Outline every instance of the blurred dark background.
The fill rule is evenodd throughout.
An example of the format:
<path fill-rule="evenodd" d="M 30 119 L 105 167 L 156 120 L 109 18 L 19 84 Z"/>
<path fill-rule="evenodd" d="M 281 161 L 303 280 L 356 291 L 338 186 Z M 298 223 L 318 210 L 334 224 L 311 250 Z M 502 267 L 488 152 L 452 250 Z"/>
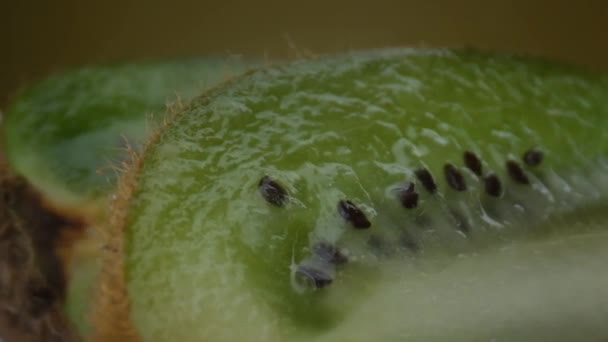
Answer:
<path fill-rule="evenodd" d="M 504 51 L 525 52 L 608 70 L 608 1 L 565 1 L 559 0 L 517 1 L 381 0 L 363 2 L 319 0 L 297 1 L 268 1 L 229 0 L 211 1 L 112 0 L 100 1 L 66 0 L 0 0 L 0 109 L 25 85 L 48 74 L 70 66 L 129 59 L 153 58 L 179 55 L 238 54 L 284 58 L 310 53 L 316 54 L 346 49 L 403 45 L 424 46 L 465 46 Z"/>

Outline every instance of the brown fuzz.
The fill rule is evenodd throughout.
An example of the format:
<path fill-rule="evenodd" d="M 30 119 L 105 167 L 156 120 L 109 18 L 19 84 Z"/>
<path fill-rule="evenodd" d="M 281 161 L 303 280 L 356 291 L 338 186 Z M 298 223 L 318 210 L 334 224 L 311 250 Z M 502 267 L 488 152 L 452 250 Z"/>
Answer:
<path fill-rule="evenodd" d="M 416 208 L 418 204 L 419 195 L 415 188 L 415 184 L 412 182 L 408 182 L 399 192 L 398 196 L 401 203 L 405 208 L 410 209 Z"/>
<path fill-rule="evenodd" d="M 447 163 L 444 167 L 444 174 L 447 182 L 455 191 L 461 192 L 466 190 L 466 183 L 464 178 L 460 171 L 452 164 Z"/>
<path fill-rule="evenodd" d="M 355 204 L 348 200 L 340 200 L 337 207 L 339 213 L 343 218 L 351 223 L 355 228 L 362 229 L 366 229 L 371 227 L 371 223 L 366 216 Z"/>
<path fill-rule="evenodd" d="M 28 311 L 34 318 L 38 318 L 48 311 L 57 300 L 57 296 L 51 288 L 47 286 L 31 285 L 28 291 L 28 295 L 30 298 L 30 306 Z"/>
<path fill-rule="evenodd" d="M 476 175 L 479 177 L 483 176 L 482 175 L 482 165 L 481 161 L 476 154 L 470 151 L 465 151 L 463 155 L 464 165 Z"/>
<path fill-rule="evenodd" d="M 541 164 L 543 160 L 544 156 L 543 152 L 537 149 L 533 148 L 524 153 L 522 159 L 524 163 L 530 166 L 537 166 Z"/>
<path fill-rule="evenodd" d="M 268 175 L 263 176 L 258 185 L 259 190 L 262 195 L 266 201 L 276 206 L 283 207 L 288 201 L 288 196 L 287 192 L 283 188 L 283 187 L 269 177 Z"/>
<path fill-rule="evenodd" d="M 530 184 L 529 178 L 528 177 L 524 171 L 518 163 L 512 160 L 508 160 L 506 164 L 507 171 L 512 180 L 520 184 L 521 184 L 525 185 Z"/>
<path fill-rule="evenodd" d="M 493 173 L 488 173 L 484 178 L 484 186 L 485 192 L 489 195 L 494 197 L 498 197 L 501 196 L 502 192 L 502 186 L 500 180 L 497 175 Z"/>
<path fill-rule="evenodd" d="M 325 261 L 335 265 L 341 265 L 347 263 L 348 259 L 338 248 L 331 244 L 324 242 L 315 244 L 312 248 L 312 251 L 318 256 Z"/>
<path fill-rule="evenodd" d="M 136 185 L 136 177 L 142 166 L 141 158 L 134 150 L 129 148 L 128 151 L 130 159 L 115 167 L 121 175 L 117 184 L 116 199 L 110 203 L 111 210 L 108 224 L 100 230 L 104 244 L 102 248 L 102 267 L 98 281 L 93 304 L 92 321 L 93 331 L 87 340 L 93 342 L 118 341 L 129 342 L 142 341 L 131 319 L 130 312 L 130 304 L 124 271 L 124 231 L 126 224 L 128 206 Z M 152 139 L 158 139 L 159 135 L 155 135 Z"/>
<path fill-rule="evenodd" d="M 77 219 L 60 214 L 49 208 L 38 193 L 21 177 L 14 175 L 0 160 L 0 339 L 20 341 L 79 341 L 77 333 L 63 312 L 67 285 L 65 265 L 69 262 L 71 247 L 84 230 L 84 223 Z M 63 249 L 63 256 L 58 252 Z"/>
<path fill-rule="evenodd" d="M 137 188 L 137 178 L 143 166 L 143 158 L 149 146 L 156 144 L 160 140 L 165 129 L 185 111 L 186 107 L 179 99 L 168 108 L 169 113 L 158 126 L 154 128 L 153 133 L 141 152 L 136 151 L 127 143 L 126 152 L 130 157 L 111 167 L 120 175 L 116 189 L 116 196 L 110 203 L 109 217 L 106 225 L 99 230 L 104 244 L 101 250 L 102 254 L 102 267 L 98 281 L 93 305 L 92 320 L 93 331 L 87 340 L 91 342 L 100 342 L 113 341 L 130 342 L 141 341 L 141 338 L 131 318 L 131 305 L 127 288 L 127 281 L 125 275 L 124 255 L 125 231 L 127 225 L 128 209 L 133 195 Z"/>
<path fill-rule="evenodd" d="M 435 193 L 437 189 L 437 188 L 436 184 L 430 172 L 425 168 L 420 168 L 415 171 L 415 174 L 417 178 L 422 184 L 426 190 L 430 193 Z"/>

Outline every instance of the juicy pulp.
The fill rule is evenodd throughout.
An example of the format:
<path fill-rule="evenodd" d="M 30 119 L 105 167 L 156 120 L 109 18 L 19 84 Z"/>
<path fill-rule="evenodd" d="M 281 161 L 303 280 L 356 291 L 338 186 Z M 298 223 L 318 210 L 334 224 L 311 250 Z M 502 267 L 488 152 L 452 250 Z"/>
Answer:
<path fill-rule="evenodd" d="M 573 336 L 565 322 L 577 326 L 581 336 L 608 337 L 608 279 L 602 269 L 606 255 L 605 215 L 594 212 L 587 221 L 567 219 L 589 208 L 606 209 L 608 189 L 607 164 L 608 77 L 534 60 L 464 51 L 398 49 L 356 53 L 275 67 L 249 74 L 199 97 L 165 129 L 145 153 L 136 192 L 130 203 L 124 257 L 132 320 L 144 340 L 200 340 L 237 341 L 248 335 L 264 341 L 285 340 L 367 341 L 377 337 L 392 341 L 448 338 L 463 339 L 541 338 L 566 339 Z M 482 180 L 463 167 L 463 152 L 472 151 L 482 160 L 483 174 L 496 173 L 505 192 L 498 198 L 486 195 Z M 281 208 L 266 202 L 257 189 L 260 181 L 266 174 L 286 189 L 290 201 Z M 355 230 L 335 209 L 340 200 L 351 200 L 368 216 L 371 228 Z M 349 260 L 345 265 L 327 265 L 312 253 L 317 243 L 329 243 L 343 250 Z M 333 282 L 322 289 L 307 288 L 297 271 L 300 265 L 308 265 L 333 278 Z M 416 208 L 406 209 L 399 203 L 395 192 L 407 181 L 415 182 L 421 198 Z M 453 163 L 464 176 L 466 191 L 455 191 L 444 178 L 444 164 Z M 414 175 L 420 167 L 430 171 L 438 187 L 436 195 L 427 192 Z M 545 158 L 539 166 L 526 166 L 520 157 L 532 147 L 543 151 Z M 514 181 L 504 166 L 510 160 L 518 162 L 531 184 Z"/>

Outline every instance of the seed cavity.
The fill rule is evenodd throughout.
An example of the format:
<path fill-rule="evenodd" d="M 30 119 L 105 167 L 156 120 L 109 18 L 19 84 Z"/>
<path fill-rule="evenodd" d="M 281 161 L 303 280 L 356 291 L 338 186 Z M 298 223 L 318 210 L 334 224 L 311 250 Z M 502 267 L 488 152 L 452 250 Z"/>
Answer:
<path fill-rule="evenodd" d="M 502 187 L 501 182 L 497 175 L 493 173 L 488 173 L 484 178 L 484 184 L 485 192 L 489 195 L 495 197 L 500 197 L 502 193 Z"/>
<path fill-rule="evenodd" d="M 511 160 L 507 160 L 506 165 L 507 171 L 512 180 L 516 182 L 521 184 L 526 185 L 530 184 L 529 178 L 521 167 L 518 162 Z"/>
<path fill-rule="evenodd" d="M 544 156 L 543 152 L 535 148 L 533 148 L 525 152 L 522 158 L 525 164 L 529 165 L 530 166 L 537 166 L 541 164 L 543 160 Z"/>
<path fill-rule="evenodd" d="M 415 184 L 413 182 L 409 182 L 404 185 L 404 187 L 400 189 L 398 196 L 401 203 L 405 208 L 410 209 L 416 208 L 418 204 L 419 195 L 415 188 Z"/>
<path fill-rule="evenodd" d="M 422 184 L 425 189 L 430 193 L 435 193 L 437 189 L 436 183 L 435 182 L 430 172 L 425 168 L 421 168 L 416 170 L 415 171 L 415 175 L 417 178 Z"/>
<path fill-rule="evenodd" d="M 476 154 L 470 151 L 465 151 L 463 157 L 464 163 L 466 167 L 479 177 L 483 176 L 482 175 L 482 165 L 481 161 Z"/>
<path fill-rule="evenodd" d="M 329 273 L 322 270 L 318 268 L 308 265 L 298 265 L 296 271 L 296 276 L 302 281 L 308 285 L 306 286 L 312 287 L 316 289 L 320 289 L 325 287 L 329 285 L 333 282 L 333 277 Z"/>
<path fill-rule="evenodd" d="M 325 242 L 316 243 L 312 248 L 313 253 L 320 257 L 323 260 L 332 264 L 337 265 L 342 265 L 348 262 L 348 257 L 341 252 L 337 247 L 329 243 Z"/>
<path fill-rule="evenodd" d="M 461 192 L 466 190 L 466 183 L 464 178 L 460 171 L 452 164 L 449 163 L 444 166 L 444 173 L 447 183 L 455 190 Z"/>
<path fill-rule="evenodd" d="M 282 186 L 273 180 L 266 174 L 260 181 L 258 185 L 259 190 L 261 194 L 267 202 L 279 207 L 284 206 L 288 201 L 288 195 L 286 191 Z"/>
<path fill-rule="evenodd" d="M 355 204 L 348 200 L 340 200 L 338 204 L 337 209 L 339 213 L 343 218 L 351 223 L 355 228 L 360 229 L 366 229 L 371 227 L 371 223 L 366 216 Z"/>

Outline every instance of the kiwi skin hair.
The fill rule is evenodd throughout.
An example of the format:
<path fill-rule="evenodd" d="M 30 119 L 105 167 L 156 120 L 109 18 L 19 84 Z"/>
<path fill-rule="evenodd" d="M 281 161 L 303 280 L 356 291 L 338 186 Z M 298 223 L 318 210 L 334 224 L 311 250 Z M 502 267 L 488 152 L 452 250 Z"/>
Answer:
<path fill-rule="evenodd" d="M 22 283 L 69 279 L 70 291 L 58 285 L 50 297 L 44 287 L 12 286 L 21 290 L 3 303 L 9 309 L 18 302 L 47 303 L 50 309 L 37 319 L 27 319 L 29 332 L 14 339 L 77 339 L 72 323 L 76 322 L 82 334 L 94 340 L 173 340 L 188 330 L 159 325 L 165 332 L 156 335 L 146 327 L 131 300 L 151 302 L 150 290 L 128 292 L 128 265 L 130 231 L 144 229 L 136 225 L 141 199 L 165 193 L 144 186 L 158 183 L 158 156 L 171 151 L 172 136 L 178 127 L 205 118 L 198 110 L 222 113 L 235 104 L 262 98 L 280 99 L 285 107 L 273 110 L 283 116 L 301 107 L 304 119 L 316 111 L 325 114 L 309 122 L 343 116 L 342 109 L 374 119 L 389 100 L 375 107 L 356 108 L 358 104 L 379 102 L 378 93 L 393 101 L 407 84 L 415 94 L 417 80 L 437 80 L 434 90 L 422 104 L 411 98 L 393 110 L 396 114 L 383 121 L 346 120 L 336 131 L 353 126 L 345 141 L 303 139 L 292 160 L 265 161 L 246 182 L 236 176 L 222 184 L 244 188 L 243 193 L 219 203 L 233 203 L 227 217 L 242 203 L 255 214 L 246 216 L 249 226 L 264 225 L 272 234 L 269 239 L 255 230 L 235 235 L 243 250 L 259 254 L 251 245 L 254 236 L 279 252 L 261 255 L 259 263 L 243 263 L 252 270 L 242 287 L 230 280 L 232 288 L 260 303 L 256 308 L 270 307 L 259 326 L 266 326 L 267 340 L 420 340 L 489 340 L 496 338 L 523 340 L 603 340 L 605 313 L 605 220 L 604 139 L 599 128 L 604 127 L 606 76 L 532 59 L 464 51 L 430 50 L 387 50 L 357 52 L 254 71 L 205 94 L 190 105 L 178 100 L 169 107 L 170 119 L 159 124 L 144 153 L 131 149 L 132 135 L 112 168 L 123 176 L 113 192 L 109 224 L 98 213 L 105 201 L 94 204 L 96 215 L 90 215 L 90 202 L 111 189 L 80 177 L 75 164 L 61 163 L 64 178 L 44 168 L 19 169 L 15 160 L 44 160 L 57 155 L 36 147 L 35 139 L 1 139 L 11 147 L 12 167 L 28 177 L 27 181 L 0 165 L 3 196 L 0 214 L 9 238 L 1 240 L 7 252 L 28 251 L 27 268 L 13 267 L 9 257 L 0 266 Z M 116 74 L 122 66 L 66 74 L 76 84 L 99 71 L 106 74 L 106 80 L 82 89 L 63 87 L 65 97 L 53 97 L 53 83 L 64 76 L 55 77 L 20 99 L 27 120 L 5 120 L 3 131 L 22 125 L 20 131 L 43 116 L 34 108 L 70 108 L 71 91 L 80 91 L 88 102 L 120 107 L 133 92 L 122 93 L 111 81 L 133 84 L 161 73 L 157 89 L 170 89 L 186 68 L 178 65 L 174 77 L 170 67 L 128 65 L 122 82 Z M 400 162 L 359 150 L 352 160 L 334 152 L 335 159 L 354 172 L 339 173 L 345 180 L 328 186 L 316 178 L 333 172 L 320 152 L 345 151 L 379 143 L 368 138 L 375 134 L 390 140 L 390 134 L 380 134 L 371 122 L 380 126 L 393 123 L 414 143 L 388 149 Z M 518 128 L 484 130 L 484 120 L 497 119 L 516 112 L 517 104 L 528 116 L 539 118 L 548 113 L 547 127 L 505 144 L 492 139 L 517 137 Z M 214 313 L 183 339 L 234 340 L 248 331 L 262 337 L 246 319 L 226 330 Z M 431 112 L 429 108 L 442 103 L 432 99 L 445 99 L 455 112 L 485 113 L 477 126 L 462 136 L 449 136 L 466 123 L 452 123 L 453 131 L 427 120 L 452 112 L 444 108 Z M 79 288 L 96 280 L 98 250 L 104 252 L 103 275 L 97 282 L 96 306 L 91 315 L 86 314 L 90 293 Z M 115 115 L 107 120 L 140 128 L 146 125 L 145 113 L 135 110 L 127 116 Z M 205 224 L 192 240 L 203 242 L 210 232 L 236 231 L 233 218 L 220 227 Z M 194 263 L 192 270 L 208 272 L 196 253 L 184 253 L 182 264 Z M 62 131 L 62 110 L 46 116 L 46 127 Z M 117 141 L 116 130 L 94 124 L 95 136 Z M 378 161 L 388 176 L 376 172 L 368 183 L 368 160 Z M 362 86 L 372 88 L 353 106 L 345 101 Z M 51 150 L 74 142 L 61 134 L 48 143 Z M 295 132 L 288 127 L 264 124 L 265 132 Z M 149 95 L 142 104 L 158 105 L 167 95 Z M 164 165 L 182 165 L 184 161 L 171 152 Z M 99 167 L 100 155 L 82 159 L 92 169 Z M 83 227 L 94 227 L 100 235 L 83 239 Z M 190 300 L 200 291 L 213 292 L 213 284 L 203 281 Z M 429 145 L 430 139 L 439 142 L 444 138 L 463 146 Z M 31 222 L 33 211 L 36 217 L 52 217 L 48 225 Z M 179 248 L 184 241 L 177 235 L 164 241 Z M 223 149 L 221 142 L 197 141 L 202 146 Z M 280 150 L 294 141 L 288 137 L 276 139 Z M 5 322 L 0 320 L 1 336 L 11 341 Z M 285 318 L 273 327 L 267 319 L 278 314 Z M 225 262 L 221 255 L 210 253 L 211 264 Z M 273 237 L 281 237 L 281 229 L 289 234 L 279 246 Z M 492 107 L 491 98 L 513 98 Z M 195 74 L 183 82 L 200 87 Z M 175 295 L 169 285 L 157 297 Z M 69 323 L 60 305 L 68 300 Z M 261 107 L 256 109 L 262 123 L 268 121 Z M 311 161 L 307 169 L 296 168 L 306 158 Z M 173 188 L 168 197 L 180 197 L 179 188 Z M 256 137 L 256 127 L 242 131 Z M 229 304 L 234 296 L 217 297 Z M 84 121 L 100 119 L 81 114 Z M 215 311 L 203 301 L 202 310 Z M 391 66 L 390 58 L 404 57 Z M 363 134 L 356 126 L 370 126 Z M 498 150 L 488 152 L 486 147 L 493 144 Z M 242 254 L 233 263 L 243 265 Z M 228 160 L 235 150 L 225 149 Z M 183 275 L 170 269 L 163 274 Z M 36 107 L 37 95 L 45 101 Z M 276 76 L 275 89 L 268 81 Z M 171 255 L 159 246 L 160 255 Z M 421 120 L 419 109 L 428 110 Z M 138 329 L 132 322 L 139 316 Z"/>
<path fill-rule="evenodd" d="M 540 340 L 606 339 L 608 277 L 604 269 L 606 234 L 604 213 L 608 181 L 605 176 L 608 141 L 603 131 L 608 115 L 606 76 L 538 60 L 470 51 L 396 49 L 358 52 L 283 65 L 252 72 L 209 91 L 183 108 L 150 140 L 142 155 L 134 154 L 132 165 L 121 180 L 109 227 L 100 287 L 94 312 L 95 340 L 121 339 L 238 341 L 244 335 L 270 341 L 366 341 L 376 338 L 391 340 Z"/>
<path fill-rule="evenodd" d="M 7 110 L 0 127 L 0 163 L 6 186 L 2 187 L 8 198 L 27 198 L 27 201 L 6 200 L 2 203 L 7 209 L 0 217 L 6 224 L 5 232 L 22 231 L 19 227 L 28 222 L 23 234 L 6 233 L 7 265 L 16 268 L 7 279 L 23 278 L 23 284 L 35 278 L 37 283 L 49 283 L 47 301 L 71 318 L 73 325 L 84 336 L 90 331 L 89 307 L 96 278 L 100 268 L 99 251 L 102 245 L 98 236 L 103 230 L 108 200 L 115 187 L 115 181 L 130 153 L 146 140 L 162 121 L 167 110 L 174 110 L 215 83 L 226 80 L 261 62 L 226 56 L 227 57 L 181 58 L 88 66 L 55 74 L 24 90 L 21 95 Z M 6 306 L 24 308 L 8 315 L 14 320 L 28 322 L 25 328 L 49 320 L 42 317 L 28 317 L 28 305 L 15 305 L 13 301 L 25 296 L 27 286 L 16 286 L 22 290 L 5 290 L 6 293 L 24 293 L 24 295 L 6 295 L 15 299 L 7 301 Z M 29 259 L 45 261 L 40 265 L 35 260 L 33 267 L 16 267 L 10 256 L 24 251 L 23 235 L 34 241 L 47 241 L 27 250 Z M 65 339 L 64 329 L 54 326 L 47 330 L 57 330 L 56 338 Z M 42 340 L 51 340 L 42 330 L 36 330 Z M 41 296 L 32 295 L 31 301 L 42 301 Z M 33 211 L 40 220 L 27 217 Z M 20 331 L 22 324 L 17 322 L 13 326 Z M 23 335 L 18 340 L 29 340 Z M 5 156 L 11 166 L 5 165 Z M 57 217 L 62 220 L 43 219 Z M 49 267 L 57 263 L 62 267 Z"/>
<path fill-rule="evenodd" d="M 117 171 L 112 167 L 120 164 L 128 154 L 125 150 L 138 147 L 163 119 L 167 108 L 176 107 L 203 92 L 206 88 L 235 76 L 261 62 L 231 58 L 179 58 L 132 63 L 119 63 L 84 67 L 53 75 L 29 88 L 8 108 L 4 125 L 4 140 L 6 156 L 14 170 L 24 176 L 57 207 L 76 210 L 89 217 L 93 217 L 105 208 L 105 198 L 113 189 Z"/>

